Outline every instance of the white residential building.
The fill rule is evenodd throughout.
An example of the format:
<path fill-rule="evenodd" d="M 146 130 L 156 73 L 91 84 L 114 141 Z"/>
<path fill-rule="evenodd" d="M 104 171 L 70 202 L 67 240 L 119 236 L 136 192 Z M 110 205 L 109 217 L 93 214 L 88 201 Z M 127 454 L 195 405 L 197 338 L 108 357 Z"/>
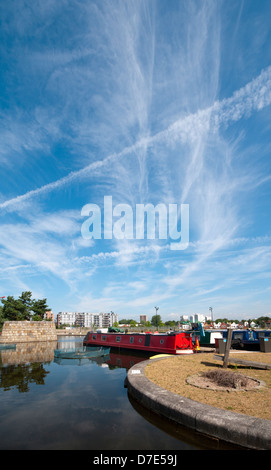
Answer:
<path fill-rule="evenodd" d="M 60 326 L 64 324 L 67 325 L 74 326 L 76 321 L 76 316 L 77 316 L 76 312 L 59 312 L 57 315 L 57 325 Z"/>
<path fill-rule="evenodd" d="M 211 321 L 211 316 L 209 316 L 201 314 L 194 314 L 194 322 L 196 323 L 200 322 L 203 323 L 209 320 Z"/>
<path fill-rule="evenodd" d="M 99 328 L 107 328 L 113 326 L 114 322 L 118 322 L 118 315 L 113 312 L 109 312 L 111 313 L 101 313 L 94 315 L 94 326 L 98 327 Z"/>
<path fill-rule="evenodd" d="M 57 322 L 58 326 L 65 325 L 75 326 L 88 327 L 107 328 L 111 326 L 116 322 L 118 322 L 118 315 L 113 312 L 107 313 L 97 313 L 81 312 L 83 313 L 75 312 L 59 312 L 57 316 Z"/>
<path fill-rule="evenodd" d="M 212 317 L 201 314 L 195 314 L 191 315 L 183 315 L 180 317 L 180 321 L 183 322 L 199 323 L 199 322 L 203 323 L 209 320 L 211 320 L 211 318 Z"/>

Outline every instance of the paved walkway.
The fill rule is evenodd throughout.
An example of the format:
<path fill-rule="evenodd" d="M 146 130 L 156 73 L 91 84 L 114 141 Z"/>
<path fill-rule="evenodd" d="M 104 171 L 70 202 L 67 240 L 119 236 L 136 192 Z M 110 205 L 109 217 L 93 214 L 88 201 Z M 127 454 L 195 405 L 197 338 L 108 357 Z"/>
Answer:
<path fill-rule="evenodd" d="M 144 370 L 147 365 L 154 360 L 162 360 L 162 358 L 143 361 L 135 365 L 128 371 L 126 384 L 128 391 L 132 397 L 142 405 L 151 411 L 172 421 L 189 428 L 195 431 L 248 449 L 265 450 L 271 450 L 271 421 L 240 414 L 212 407 L 175 394 L 160 387 L 148 379 L 145 375 Z"/>

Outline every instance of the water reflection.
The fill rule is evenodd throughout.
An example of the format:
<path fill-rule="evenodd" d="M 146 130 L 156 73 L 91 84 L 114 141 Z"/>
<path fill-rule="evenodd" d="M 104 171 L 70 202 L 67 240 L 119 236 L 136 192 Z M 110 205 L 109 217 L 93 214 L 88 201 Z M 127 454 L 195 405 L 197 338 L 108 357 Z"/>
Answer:
<path fill-rule="evenodd" d="M 1 402 L 0 413 L 0 449 L 27 450 L 42 449 L 97 450 L 162 450 L 172 449 L 176 450 L 212 448 L 201 444 L 201 438 L 196 436 L 194 440 L 185 438 L 185 433 L 170 431 L 165 422 L 158 422 L 138 408 L 136 404 L 127 398 L 127 390 L 124 386 L 127 370 L 133 365 L 149 357 L 145 354 L 139 353 L 134 354 L 111 350 L 109 356 L 89 359 L 81 368 L 74 361 L 65 367 L 54 360 L 54 349 L 76 348 L 82 342 L 82 338 L 70 338 L 56 341 L 58 342 L 18 344 L 16 350 L 0 351 L 0 398 Z"/>
<path fill-rule="evenodd" d="M 57 346 L 57 342 L 51 341 L 50 342 L 34 343 L 19 343 L 12 348 L 0 350 L 0 388 L 8 390 L 14 387 L 21 393 L 29 392 L 30 384 L 45 385 L 45 380 L 50 371 L 44 369 L 44 364 L 49 363 L 54 359 L 54 350 Z"/>
<path fill-rule="evenodd" d="M 126 369 L 126 371 L 134 365 L 147 359 L 151 356 L 150 355 L 146 353 L 142 353 L 134 351 L 133 353 L 129 352 L 125 352 L 121 350 L 120 351 L 112 349 L 111 348 L 110 354 L 110 358 L 106 361 L 110 369 L 118 368 L 122 368 Z"/>
<path fill-rule="evenodd" d="M 45 341 L 43 342 L 17 343 L 15 349 L 0 350 L 0 365 L 5 366 L 24 364 L 27 364 L 35 362 L 43 363 L 44 362 L 51 362 L 54 358 L 54 351 L 57 347 L 57 341 Z"/>
<path fill-rule="evenodd" d="M 32 364 L 15 365 L 11 365 L 2 369 L 0 376 L 0 388 L 3 388 L 4 390 L 8 390 L 12 387 L 16 387 L 20 393 L 29 392 L 29 384 L 33 383 L 40 385 L 45 385 L 45 379 L 49 372 L 45 370 L 43 364 L 39 363 L 30 363 Z"/>
<path fill-rule="evenodd" d="M 83 341 L 82 337 L 70 337 L 72 338 L 62 337 L 64 338 L 57 341 L 52 341 L 36 343 L 35 342 L 25 343 L 18 343 L 14 349 L 0 350 L 0 365 L 6 367 L 6 366 L 23 364 L 38 363 L 45 363 L 54 361 L 54 350 L 77 350 L 79 346 L 81 346 Z M 135 364 L 150 357 L 149 355 L 143 352 L 127 352 L 120 350 L 111 349 L 109 354 L 105 359 L 97 361 L 97 358 L 93 358 L 94 362 L 101 364 L 107 363 L 110 369 L 119 368 L 124 368 L 127 370 Z"/>

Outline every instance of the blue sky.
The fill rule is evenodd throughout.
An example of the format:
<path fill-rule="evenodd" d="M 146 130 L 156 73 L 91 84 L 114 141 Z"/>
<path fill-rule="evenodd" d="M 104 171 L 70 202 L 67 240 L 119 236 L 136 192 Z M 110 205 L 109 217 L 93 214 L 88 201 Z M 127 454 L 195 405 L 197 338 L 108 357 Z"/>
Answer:
<path fill-rule="evenodd" d="M 36 298 L 46 297 L 53 311 L 114 311 L 122 318 L 139 318 L 139 314 L 154 315 L 156 305 L 163 320 L 178 319 L 180 315 L 198 313 L 209 314 L 209 306 L 213 307 L 214 317 L 253 318 L 271 314 L 271 210 L 271 119 L 271 4 L 269 0 L 152 0 L 75 0 L 19 1 L 11 0 L 1 4 L 0 55 L 0 165 L 1 177 L 0 200 L 1 221 L 0 236 L 0 295 L 19 295 L 24 290 L 31 290 Z M 169 240 L 127 239 L 82 239 L 82 206 L 92 202 L 102 208 L 106 195 L 112 195 L 113 205 L 127 204 L 134 210 L 136 204 L 189 204 L 189 247 L 185 250 L 173 251 L 169 249 Z"/>

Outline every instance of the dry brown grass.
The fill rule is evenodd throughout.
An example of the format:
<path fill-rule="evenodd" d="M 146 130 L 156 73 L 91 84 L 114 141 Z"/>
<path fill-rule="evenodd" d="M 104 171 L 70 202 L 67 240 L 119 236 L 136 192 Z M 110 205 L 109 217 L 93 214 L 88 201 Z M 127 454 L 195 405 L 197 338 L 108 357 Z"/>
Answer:
<path fill-rule="evenodd" d="M 245 375 L 228 370 L 222 369 L 216 369 L 210 371 L 204 372 L 202 375 L 203 377 L 208 379 L 216 385 L 227 388 L 232 389 L 246 388 L 250 379 Z"/>
<path fill-rule="evenodd" d="M 145 369 L 145 373 L 148 378 L 161 387 L 180 395 L 202 403 L 208 404 L 215 407 L 265 419 L 271 419 L 271 370 L 253 369 L 238 365 L 238 367 L 230 365 L 228 370 L 266 382 L 266 386 L 257 390 L 245 391 L 231 391 L 233 392 L 204 389 L 192 386 L 186 382 L 187 377 L 199 373 L 205 373 L 209 371 L 222 370 L 222 363 L 213 359 L 213 353 L 202 353 L 185 356 L 174 356 L 151 362 Z M 234 353 L 233 357 L 235 358 L 271 364 L 271 353 Z"/>

